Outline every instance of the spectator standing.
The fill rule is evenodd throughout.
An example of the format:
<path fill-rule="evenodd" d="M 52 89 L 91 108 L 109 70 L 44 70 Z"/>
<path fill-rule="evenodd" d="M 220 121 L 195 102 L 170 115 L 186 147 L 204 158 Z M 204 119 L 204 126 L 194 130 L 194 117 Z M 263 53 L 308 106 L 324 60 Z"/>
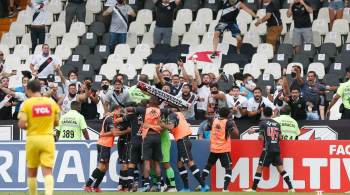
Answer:
<path fill-rule="evenodd" d="M 260 19 L 259 18 L 255 24 L 255 26 L 257 26 L 267 21 L 267 28 L 266 43 L 268 43 L 272 45 L 273 46 L 273 50 L 276 51 L 276 45 L 280 37 L 283 27 L 281 19 L 281 15 L 279 9 L 273 4 L 272 0 L 263 0 L 264 4 L 265 6 L 266 4 L 266 15 Z"/>
<path fill-rule="evenodd" d="M 275 110 L 275 108 L 272 102 L 267 98 L 262 96 L 262 89 L 258 87 L 256 87 L 253 91 L 254 97 L 248 100 L 247 107 L 248 117 L 249 117 L 256 120 L 260 120 L 265 118 L 263 115 L 263 110 L 265 107 L 269 107 Z"/>
<path fill-rule="evenodd" d="M 330 32 L 332 29 L 332 28 L 334 20 L 338 19 L 342 19 L 343 17 L 343 11 L 345 6 L 347 6 L 348 2 L 348 0 L 329 0 L 329 20 L 330 18 L 329 26 Z"/>
<path fill-rule="evenodd" d="M 124 87 L 121 81 L 117 79 L 116 79 L 114 83 L 114 90 L 110 90 L 106 95 L 106 98 L 104 102 L 104 111 L 105 115 L 110 112 L 112 112 L 114 107 L 117 105 L 123 107 L 125 107 L 125 105 L 128 101 L 129 98 L 128 89 Z"/>
<path fill-rule="evenodd" d="M 48 22 L 48 13 L 45 9 L 46 5 L 50 2 L 47 0 L 29 0 L 29 1 L 28 5 L 32 8 L 33 14 L 33 20 L 30 28 L 31 30 L 30 35 L 31 33 L 32 48 L 33 54 L 35 50 L 35 49 L 38 44 L 44 44 L 45 40 L 45 26 Z"/>
<path fill-rule="evenodd" d="M 159 78 L 159 82 L 158 86 L 155 86 L 158 88 L 163 88 L 160 86 L 162 86 L 166 83 L 167 83 L 171 86 L 171 90 L 170 94 L 175 96 L 180 92 L 182 88 L 184 83 L 189 83 L 189 77 L 186 71 L 185 70 L 183 62 L 181 60 L 177 62 L 183 75 L 183 82 L 181 82 L 180 77 L 180 76 L 176 74 L 172 75 L 170 71 L 168 70 L 163 70 L 161 74 L 160 70 L 164 64 L 156 65 L 156 70 L 158 80 Z"/>
<path fill-rule="evenodd" d="M 206 114 L 208 106 L 208 98 L 210 94 L 210 87 L 211 79 L 209 75 L 207 74 L 203 74 L 203 78 L 201 78 L 198 68 L 197 63 L 195 63 L 194 72 L 195 70 L 195 80 L 197 84 L 197 86 L 195 86 L 194 90 L 197 94 L 199 98 L 199 101 L 198 101 L 195 115 L 197 120 L 205 120 L 206 118 Z"/>
<path fill-rule="evenodd" d="M 178 98 L 183 100 L 189 103 L 190 105 L 190 107 L 189 108 L 185 110 L 181 110 L 186 120 L 195 120 L 195 113 L 194 108 L 197 102 L 198 98 L 198 96 L 192 92 L 191 91 L 191 87 L 188 83 L 184 84 L 181 91 L 177 96 Z"/>
<path fill-rule="evenodd" d="M 219 23 L 216 25 L 213 40 L 213 53 L 210 58 L 215 58 L 217 55 L 217 48 L 220 41 L 220 37 L 222 33 L 223 34 L 225 30 L 230 30 L 232 35 L 232 37 L 236 38 L 237 42 L 237 52 L 239 55 L 240 51 L 240 46 L 242 41 L 241 32 L 238 26 L 237 21 L 237 17 L 241 9 L 242 9 L 251 15 L 252 17 L 257 18 L 257 15 L 243 3 L 241 1 L 237 0 L 225 0 L 223 4 L 222 10 L 222 14 L 219 20 Z"/>
<path fill-rule="evenodd" d="M 301 49 L 301 46 L 306 43 L 313 43 L 313 36 L 311 19 L 309 14 L 313 12 L 312 8 L 308 3 L 303 0 L 293 0 L 295 1 L 291 4 L 289 10 L 288 8 L 287 16 L 290 17 L 292 16 L 294 21 L 293 38 L 293 45 L 295 49 L 295 53 L 299 53 Z"/>
<path fill-rule="evenodd" d="M 67 75 L 69 77 L 67 77 L 68 79 L 65 78 L 60 68 L 61 67 L 57 67 L 56 72 L 59 75 L 64 91 L 65 94 L 68 93 L 68 88 L 70 84 L 75 84 L 78 91 L 80 91 L 82 84 L 79 80 L 78 82 L 78 75 L 76 71 L 74 70 L 70 70 Z"/>
<path fill-rule="evenodd" d="M 240 94 L 248 99 L 248 100 L 252 98 L 253 96 L 253 90 L 255 89 L 256 85 L 254 82 L 254 80 L 253 76 L 247 73 L 243 75 L 243 82 L 240 86 Z"/>
<path fill-rule="evenodd" d="M 28 71 L 23 71 L 22 74 L 23 74 L 22 81 L 22 86 L 21 86 L 15 88 L 15 92 L 20 93 L 25 93 L 27 85 L 29 81 L 32 77 L 31 73 Z M 22 101 L 17 100 L 17 102 L 14 113 L 13 114 L 13 119 L 16 120 L 19 118 L 17 117 Z"/>
<path fill-rule="evenodd" d="M 5 77 L 9 77 L 15 75 L 16 75 L 16 71 L 14 70 L 10 73 L 6 73 L 5 70 L 6 68 L 4 67 L 5 59 L 4 53 L 1 50 L 0 52 L 0 78 Z"/>
<path fill-rule="evenodd" d="M 86 10 L 86 0 L 68 0 L 68 3 L 65 9 L 66 18 L 65 19 L 66 27 L 66 31 L 69 32 L 74 17 L 76 17 L 79 22 L 85 22 Z"/>
<path fill-rule="evenodd" d="M 46 79 L 49 74 L 55 74 L 55 70 L 60 66 L 56 56 L 52 55 L 50 55 L 50 49 L 48 44 L 43 44 L 42 47 L 42 54 L 38 54 L 33 56 L 32 63 L 31 61 L 30 67 L 33 76 L 38 78 L 41 79 Z"/>
<path fill-rule="evenodd" d="M 234 86 L 229 90 L 229 94 L 226 94 L 226 99 L 228 107 L 230 108 L 235 119 L 240 119 L 245 117 L 247 113 L 247 102 L 248 102 L 247 98 L 241 95 L 240 94 L 240 89 L 238 86 Z"/>
<path fill-rule="evenodd" d="M 78 91 L 75 84 L 70 84 L 68 90 L 68 94 L 66 94 L 63 98 L 62 96 L 58 102 L 59 105 L 61 106 L 62 114 L 64 114 L 70 111 L 71 107 L 71 103 L 74 101 L 82 102 L 86 101 L 87 97 L 88 97 L 87 92 L 89 91 L 85 90 L 87 91 L 83 94 L 78 94 Z"/>
<path fill-rule="evenodd" d="M 128 21 L 129 23 L 128 16 L 130 16 L 135 17 L 136 15 L 132 8 L 123 1 L 125 0 L 117 0 L 116 4 L 112 6 L 111 6 L 106 10 L 103 12 L 103 16 L 107 16 L 112 15 L 111 20 L 110 28 L 109 29 L 110 35 L 109 46 L 111 50 L 111 52 L 114 52 L 114 49 L 117 44 L 124 44 L 126 43 L 128 28 Z"/>
<path fill-rule="evenodd" d="M 108 92 L 110 89 L 110 81 L 107 79 L 102 79 L 101 84 L 101 90 L 99 90 L 99 96 L 102 103 L 103 104 L 105 102 L 106 96 Z"/>
<path fill-rule="evenodd" d="M 155 4 L 156 10 L 156 22 L 153 36 L 154 38 L 154 44 L 155 46 L 159 44 L 165 44 L 170 45 L 172 34 L 173 21 L 176 7 L 181 3 L 181 0 L 176 0 L 172 2 L 169 1 L 171 0 L 152 0 Z"/>
<path fill-rule="evenodd" d="M 208 106 L 207 111 L 214 111 L 215 115 L 218 116 L 219 116 L 219 114 L 218 112 L 220 108 L 227 107 L 227 105 L 225 93 L 219 90 L 219 87 L 217 83 L 211 83 L 210 86 L 210 94 L 208 98 Z"/>
<path fill-rule="evenodd" d="M 62 116 L 59 122 L 59 125 L 56 132 L 56 139 L 59 140 L 65 140 L 63 141 L 72 140 L 82 140 L 82 135 L 84 136 L 85 140 L 89 140 L 89 135 L 87 129 L 87 125 L 83 115 L 80 114 L 81 108 L 81 103 L 74 100 L 71 104 L 71 110 Z"/>
<path fill-rule="evenodd" d="M 307 116 L 306 111 L 306 103 L 305 99 L 301 96 L 301 92 L 299 88 L 292 88 L 291 90 L 291 94 L 288 99 L 287 101 L 289 105 L 291 108 L 291 117 L 297 120 L 306 120 Z"/>
<path fill-rule="evenodd" d="M 5 92 L 6 88 L 8 91 L 9 79 L 10 78 L 4 77 L 0 80 L 1 81 L 0 92 L 0 105 L 3 107 L 0 107 L 0 120 L 10 120 L 12 117 L 12 106 L 14 106 L 14 100 L 13 96 Z"/>
<path fill-rule="evenodd" d="M 341 98 L 342 100 L 342 104 L 340 110 L 342 114 L 341 119 L 350 119 L 350 77 L 350 69 L 348 66 L 346 69 L 346 76 L 349 80 L 347 82 L 340 84 L 339 89 L 338 87 L 337 92 L 330 103 L 327 110 L 326 116 L 330 117 L 330 111 L 331 109 L 337 101 Z"/>
<path fill-rule="evenodd" d="M 99 117 L 99 115 L 97 111 L 97 104 L 99 103 L 100 99 L 98 95 L 97 94 L 97 89 L 94 88 L 90 85 L 93 83 L 92 78 L 85 78 L 84 81 L 84 85 L 88 87 L 85 87 L 84 91 L 81 91 L 81 93 L 87 93 L 87 97 L 86 101 L 82 102 L 81 107 L 81 113 L 85 118 L 87 120 L 98 119 Z"/>

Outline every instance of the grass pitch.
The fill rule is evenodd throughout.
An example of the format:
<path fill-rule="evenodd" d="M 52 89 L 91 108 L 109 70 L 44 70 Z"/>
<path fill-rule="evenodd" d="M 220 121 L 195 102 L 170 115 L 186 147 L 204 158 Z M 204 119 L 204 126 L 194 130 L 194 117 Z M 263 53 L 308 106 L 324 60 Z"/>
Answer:
<path fill-rule="evenodd" d="M 108 192 L 96 193 L 76 192 L 69 191 L 65 192 L 60 191 L 58 192 L 54 192 L 54 195 L 87 195 L 87 194 L 91 195 L 95 194 L 96 195 L 110 195 L 114 194 L 123 195 L 143 195 L 147 194 L 162 195 L 209 195 L 222 195 L 227 193 L 219 192 L 209 192 L 203 193 L 199 192 L 179 193 L 181 192 L 173 193 L 169 193 L 171 192 L 165 193 L 166 192 L 160 193 L 150 192 L 146 193 L 134 192 L 133 193 L 129 192 Z M 290 195 L 294 193 L 286 193 L 288 192 L 282 193 L 262 192 L 251 193 L 243 192 L 235 192 L 232 194 L 237 195 L 257 195 L 261 194 L 262 195 Z M 0 192 L 0 195 L 27 195 L 27 193 L 21 192 Z M 317 194 L 316 192 L 312 193 L 298 193 L 298 192 L 294 194 L 301 195 L 310 195 Z M 340 195 L 340 192 L 339 194 L 333 193 L 323 193 L 323 195 Z M 44 193 L 39 191 L 38 195 L 44 195 Z M 233 192 L 229 193 L 230 194 Z"/>

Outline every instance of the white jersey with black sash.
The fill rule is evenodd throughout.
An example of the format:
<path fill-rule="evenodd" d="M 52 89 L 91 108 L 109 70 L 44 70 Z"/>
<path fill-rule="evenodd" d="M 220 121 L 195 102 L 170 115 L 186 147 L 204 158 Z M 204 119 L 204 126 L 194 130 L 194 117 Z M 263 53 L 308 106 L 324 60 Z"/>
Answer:
<path fill-rule="evenodd" d="M 38 78 L 41 79 L 46 79 L 49 74 L 54 74 L 55 66 L 55 65 L 59 64 L 57 58 L 53 55 L 43 56 L 45 55 L 39 54 L 38 55 L 34 55 L 31 64 L 35 65 L 34 66 L 34 69 L 38 71 Z"/>
<path fill-rule="evenodd" d="M 46 10 L 46 5 L 50 2 L 47 0 L 33 0 L 31 1 L 32 5 L 31 6 L 33 14 L 32 23 L 31 25 L 37 26 L 40 25 L 44 25 L 48 23 L 49 15 L 49 14 Z"/>

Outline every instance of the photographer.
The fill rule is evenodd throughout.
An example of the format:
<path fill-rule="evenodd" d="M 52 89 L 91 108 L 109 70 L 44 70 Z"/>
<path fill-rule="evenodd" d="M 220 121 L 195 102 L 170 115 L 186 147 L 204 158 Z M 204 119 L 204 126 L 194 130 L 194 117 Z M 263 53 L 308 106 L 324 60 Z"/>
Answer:
<path fill-rule="evenodd" d="M 49 74 L 46 80 L 47 84 L 47 88 L 46 86 L 45 91 L 43 94 L 43 96 L 47 97 L 51 97 L 55 102 L 59 102 L 57 101 L 64 95 L 63 90 L 62 88 L 58 86 L 58 83 L 55 83 L 55 76 L 53 74 Z"/>
<path fill-rule="evenodd" d="M 208 107 L 207 112 L 214 112 L 218 117 L 218 110 L 223 107 L 227 107 L 226 97 L 224 92 L 220 91 L 217 83 L 211 83 L 210 86 L 210 92 L 211 92 L 208 98 Z"/>
<path fill-rule="evenodd" d="M 98 95 L 97 94 L 97 89 L 94 88 L 90 85 L 93 83 L 92 78 L 85 78 L 83 82 L 84 83 L 86 87 L 81 93 L 85 93 L 86 90 L 87 96 L 87 97 L 86 101 L 82 102 L 81 107 L 81 113 L 85 118 L 86 120 L 97 119 L 99 118 L 99 115 L 97 111 L 97 104 L 98 104 L 100 99 Z"/>
<path fill-rule="evenodd" d="M 262 89 L 258 87 L 256 87 L 253 91 L 254 97 L 248 100 L 247 110 L 248 112 L 248 117 L 253 118 L 256 120 L 260 120 L 265 118 L 262 113 L 264 112 L 262 112 L 265 107 L 269 107 L 273 109 L 275 113 L 274 116 L 276 113 L 275 107 L 273 104 L 268 98 L 262 96 Z"/>

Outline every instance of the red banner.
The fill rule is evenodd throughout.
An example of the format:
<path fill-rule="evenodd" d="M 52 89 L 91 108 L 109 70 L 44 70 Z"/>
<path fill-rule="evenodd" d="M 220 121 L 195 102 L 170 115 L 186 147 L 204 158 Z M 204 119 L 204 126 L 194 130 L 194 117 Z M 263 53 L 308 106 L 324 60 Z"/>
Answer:
<path fill-rule="evenodd" d="M 350 141 L 319 141 L 281 141 L 281 156 L 284 164 L 284 168 L 288 173 L 297 192 L 313 192 L 317 191 L 330 192 L 345 192 L 350 190 Z M 246 141 L 236 140 L 232 142 L 232 150 L 231 155 L 233 164 L 233 168 L 231 182 L 229 187 L 230 191 L 241 191 L 252 186 L 253 179 L 261 152 L 262 148 L 262 141 Z M 271 191 L 280 192 L 287 191 L 288 187 L 278 173 L 276 168 L 272 166 L 268 169 L 266 168 L 263 173 L 263 177 L 258 186 L 258 191 Z M 217 165 L 212 168 L 211 185 L 213 191 L 220 191 L 223 187 L 225 172 L 219 161 Z"/>

